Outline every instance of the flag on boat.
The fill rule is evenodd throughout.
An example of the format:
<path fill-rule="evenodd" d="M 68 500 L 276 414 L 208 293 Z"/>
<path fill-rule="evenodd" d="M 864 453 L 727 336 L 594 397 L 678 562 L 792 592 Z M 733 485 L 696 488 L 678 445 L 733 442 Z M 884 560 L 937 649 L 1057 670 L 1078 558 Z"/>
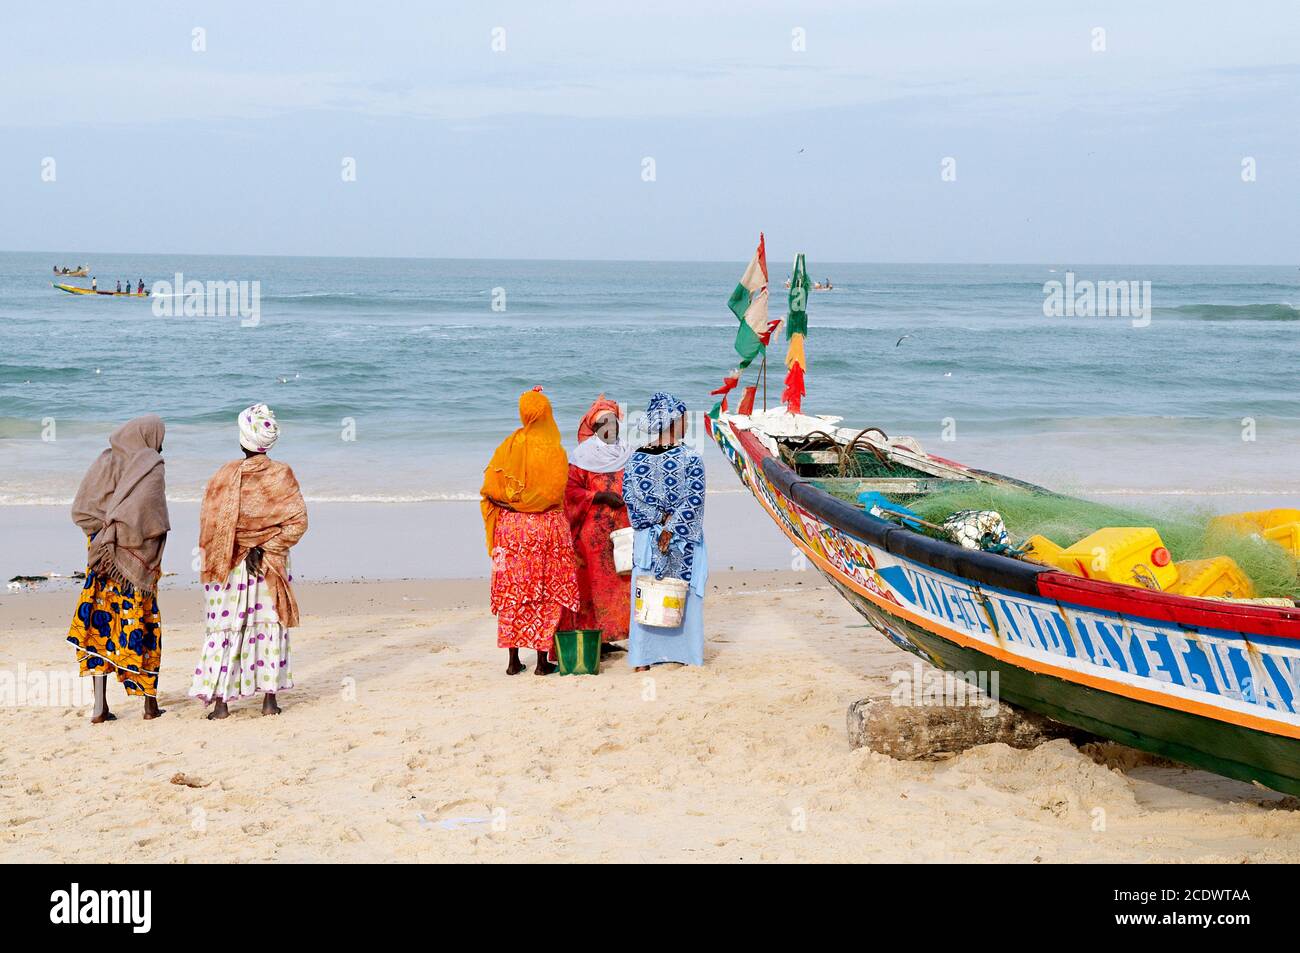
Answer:
<path fill-rule="evenodd" d="M 740 369 L 747 367 L 765 348 L 764 335 L 771 336 L 768 318 L 768 276 L 764 237 L 760 232 L 760 239 L 754 256 L 728 301 L 728 306 L 738 319 L 740 324 L 735 342 L 735 349 L 741 358 Z"/>
<path fill-rule="evenodd" d="M 717 389 L 710 391 L 710 395 L 720 395 L 721 399 L 710 415 L 717 420 L 718 414 L 727 410 L 727 402 L 729 393 L 739 384 L 740 370 L 737 368 L 728 373 L 724 378 L 722 385 Z"/>
<path fill-rule="evenodd" d="M 782 399 L 790 413 L 801 413 L 801 400 L 806 393 L 805 384 L 806 358 L 804 343 L 808 328 L 807 307 L 809 284 L 804 253 L 799 253 L 796 258 L 790 284 L 789 307 L 786 329 L 788 342 L 785 363 L 788 370 Z"/>

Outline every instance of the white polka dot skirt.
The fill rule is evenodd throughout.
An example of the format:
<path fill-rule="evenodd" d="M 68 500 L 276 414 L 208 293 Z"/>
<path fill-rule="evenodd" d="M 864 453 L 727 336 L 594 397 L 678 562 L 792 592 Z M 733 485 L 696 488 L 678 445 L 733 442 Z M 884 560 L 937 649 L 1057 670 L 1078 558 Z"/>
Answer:
<path fill-rule="evenodd" d="M 280 624 L 265 576 L 251 577 L 242 561 L 233 569 L 226 583 L 204 584 L 205 638 L 200 658 L 194 672 L 189 695 L 200 699 L 206 704 L 216 699 L 228 701 L 267 692 L 279 692 L 293 687 L 288 629 Z"/>

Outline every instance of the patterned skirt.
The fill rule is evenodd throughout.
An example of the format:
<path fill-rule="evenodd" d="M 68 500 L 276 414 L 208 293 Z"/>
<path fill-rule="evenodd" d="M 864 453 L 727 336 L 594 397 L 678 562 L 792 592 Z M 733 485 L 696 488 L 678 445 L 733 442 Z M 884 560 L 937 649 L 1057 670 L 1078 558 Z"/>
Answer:
<path fill-rule="evenodd" d="M 508 511 L 501 513 L 496 528 L 491 587 L 491 609 L 498 619 L 498 646 L 502 648 L 523 648 L 549 652 L 563 609 L 578 611 L 579 599 L 574 551 L 569 525 L 560 508 L 543 513 L 535 514 Z"/>
<path fill-rule="evenodd" d="M 217 699 L 228 701 L 255 695 L 260 692 L 276 693 L 293 687 L 288 629 L 280 624 L 265 576 L 251 577 L 242 560 L 231 572 L 225 583 L 205 584 L 205 636 L 200 658 L 194 672 L 189 694 L 207 704 Z"/>
<path fill-rule="evenodd" d="M 88 570 L 67 638 L 76 648 L 81 675 L 104 676 L 113 671 L 129 695 L 156 696 L 162 646 L 161 621 L 155 594 L 137 598 L 134 586 Z"/>

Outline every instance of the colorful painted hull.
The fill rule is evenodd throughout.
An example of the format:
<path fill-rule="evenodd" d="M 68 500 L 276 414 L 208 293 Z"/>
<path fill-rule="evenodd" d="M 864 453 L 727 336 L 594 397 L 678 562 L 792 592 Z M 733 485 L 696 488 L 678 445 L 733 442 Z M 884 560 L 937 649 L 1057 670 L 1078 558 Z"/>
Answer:
<path fill-rule="evenodd" d="M 710 430 L 743 482 L 786 535 L 856 609 L 893 642 L 948 672 L 997 672 L 1000 699 L 1124 744 L 1229 776 L 1300 796 L 1300 611 L 1193 599 L 1079 578 L 1014 559 L 970 550 L 916 534 L 838 499 L 797 475 L 733 418 L 724 415 Z"/>
<path fill-rule="evenodd" d="M 149 297 L 148 292 L 141 293 L 133 292 L 123 292 L 85 288 L 57 283 L 51 283 L 57 289 L 74 295 L 91 295 L 125 297 Z"/>

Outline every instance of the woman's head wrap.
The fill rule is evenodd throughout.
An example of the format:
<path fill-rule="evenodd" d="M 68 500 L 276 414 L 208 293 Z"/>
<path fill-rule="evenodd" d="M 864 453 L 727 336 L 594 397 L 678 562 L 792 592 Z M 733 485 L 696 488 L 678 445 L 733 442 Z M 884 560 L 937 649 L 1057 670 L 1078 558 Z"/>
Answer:
<path fill-rule="evenodd" d="M 661 391 L 651 397 L 646 410 L 644 426 L 651 437 L 667 432 L 677 421 L 686 415 L 686 405 L 670 393 Z"/>
<path fill-rule="evenodd" d="M 621 420 L 623 415 L 619 406 L 615 401 L 607 399 L 603 392 L 595 401 L 580 422 L 577 435 L 579 444 L 594 436 L 596 427 L 600 419 L 610 414 L 614 415 Z"/>
<path fill-rule="evenodd" d="M 519 397 L 519 417 L 522 425 L 498 446 L 485 470 L 481 504 L 489 553 L 493 550 L 496 522 L 503 505 L 518 512 L 539 513 L 562 505 L 568 474 L 568 461 L 549 401 L 539 385 Z"/>
<path fill-rule="evenodd" d="M 578 434 L 579 444 L 569 459 L 571 464 L 583 470 L 595 473 L 609 473 L 623 470 L 633 450 L 623 433 L 611 444 L 595 436 L 595 428 L 602 419 L 611 414 L 620 420 L 623 415 L 617 403 L 607 399 L 603 393 L 593 404 L 580 423 Z"/>
<path fill-rule="evenodd" d="M 144 592 L 153 592 L 161 572 L 161 558 L 169 526 L 165 489 L 164 463 L 160 454 L 165 433 L 163 421 L 154 414 L 132 419 L 112 432 L 109 438 L 110 448 L 101 453 L 84 477 L 72 507 L 73 519 L 91 539 L 87 566 L 92 570 L 130 584 Z"/>
<path fill-rule="evenodd" d="M 265 453 L 275 445 L 279 435 L 278 425 L 273 411 L 262 402 L 249 407 L 240 413 L 238 421 L 240 436 L 240 445 L 245 449 L 252 452 Z"/>

